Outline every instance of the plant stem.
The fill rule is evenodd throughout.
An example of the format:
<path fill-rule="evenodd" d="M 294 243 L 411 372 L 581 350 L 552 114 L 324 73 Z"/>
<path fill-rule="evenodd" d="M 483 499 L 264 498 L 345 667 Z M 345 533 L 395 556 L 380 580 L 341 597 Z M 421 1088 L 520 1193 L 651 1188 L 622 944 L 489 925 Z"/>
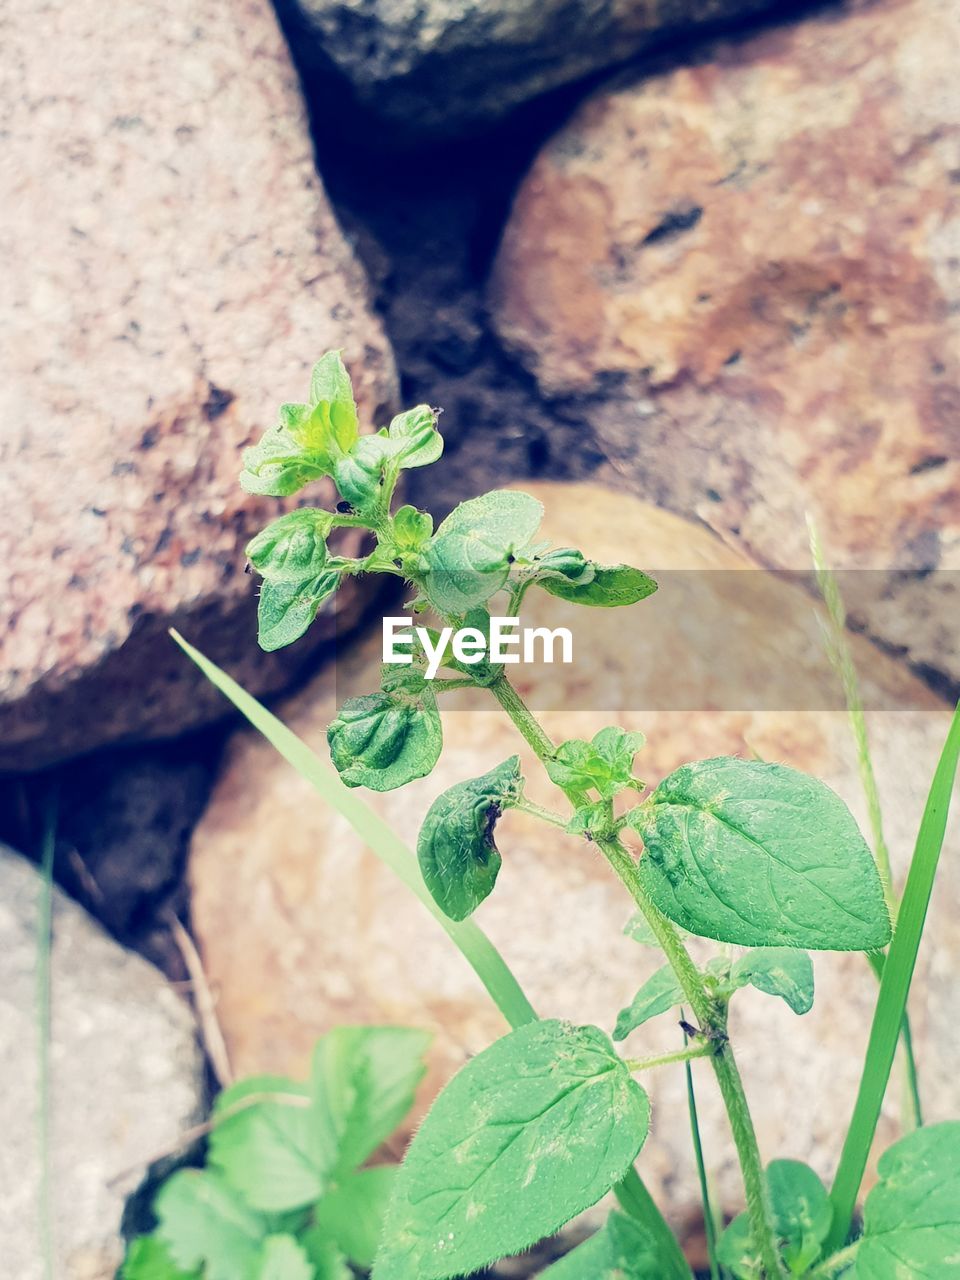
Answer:
<path fill-rule="evenodd" d="M 741 1167 L 748 1211 L 767 1280 L 778 1280 L 786 1274 L 777 1248 L 777 1234 L 755 1131 L 737 1065 L 726 1035 L 724 1015 L 707 993 L 701 976 L 671 921 L 649 900 L 639 880 L 633 858 L 617 837 L 595 842 L 637 904 L 672 967 L 685 996 L 705 1033 L 719 1041 L 711 1060 L 728 1116 Z M 488 686 L 526 741 L 542 761 L 552 757 L 555 746 L 504 674 Z"/>
<path fill-rule="evenodd" d="M 667 1064 L 682 1062 L 687 1063 L 694 1059 L 708 1056 L 716 1051 L 715 1046 L 708 1041 L 703 1043 L 665 1054 L 641 1059 L 626 1059 L 625 1062 L 631 1072 L 639 1072 Z"/>
<path fill-rule="evenodd" d="M 829 1277 L 833 1277 L 853 1264 L 860 1246 L 861 1241 L 857 1240 L 825 1261 L 813 1274 L 820 1280 L 825 1280 Z"/>
<path fill-rule="evenodd" d="M 547 823 L 566 830 L 568 824 L 568 818 L 527 799 L 522 799 L 514 803 L 511 807 L 516 810 L 537 818 Z"/>

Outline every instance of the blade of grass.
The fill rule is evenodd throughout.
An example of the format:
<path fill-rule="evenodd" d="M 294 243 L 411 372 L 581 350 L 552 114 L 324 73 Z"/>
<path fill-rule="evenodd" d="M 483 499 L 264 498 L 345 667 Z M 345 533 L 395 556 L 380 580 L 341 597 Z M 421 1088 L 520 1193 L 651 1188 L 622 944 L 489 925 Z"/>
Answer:
<path fill-rule="evenodd" d="M 203 673 L 319 794 L 324 801 L 344 816 L 360 837 L 390 870 L 407 886 L 439 924 L 466 959 L 511 1027 L 515 1028 L 537 1019 L 537 1014 L 502 956 L 478 926 L 471 921 L 455 923 L 442 914 L 424 885 L 414 855 L 386 822 L 354 792 L 344 786 L 332 769 L 275 716 L 178 633 L 170 631 L 174 640 Z M 632 1170 L 615 1190 L 622 1207 L 646 1226 L 657 1243 L 664 1267 L 664 1280 L 690 1280 L 692 1273 L 672 1232 L 636 1171 Z"/>
<path fill-rule="evenodd" d="M 38 1194 L 38 1228 L 44 1280 L 54 1280 L 53 1216 L 50 1171 L 50 1045 L 52 1000 L 51 977 L 53 870 L 57 809 L 57 792 L 51 789 L 45 806 L 41 858 L 41 876 L 37 915 L 36 956 L 36 1001 L 38 1088 L 38 1135 L 40 1175 Z"/>
<path fill-rule="evenodd" d="M 699 1184 L 711 1280 L 720 1280 L 720 1273 L 717 1260 L 717 1236 L 716 1221 L 712 1207 L 705 1165 L 691 1063 L 689 1060 L 684 1064 L 691 1131 Z M 685 1048 L 688 1043 L 687 1032 L 683 1031 L 683 1041 Z M 681 1020 L 685 1016 L 681 1009 Z"/>
<path fill-rule="evenodd" d="M 943 842 L 960 752 L 960 705 L 953 717 L 928 796 L 900 907 L 896 929 L 885 962 L 859 1090 L 831 1194 L 835 1218 L 826 1250 L 841 1248 L 847 1238 L 896 1049 Z"/>
<path fill-rule="evenodd" d="M 883 830 L 882 810 L 871 753 L 859 681 L 846 629 L 847 615 L 836 577 L 827 566 L 816 526 L 809 514 L 807 518 L 811 552 L 817 580 L 827 611 L 828 619 L 823 628 L 828 656 L 843 688 L 848 717 L 857 750 L 858 768 L 872 834 L 874 855 L 891 919 L 895 924 L 899 907 L 893 882 L 889 850 Z M 909 1014 L 905 1011 L 901 1029 L 901 1039 L 904 1064 L 904 1092 L 901 1108 L 901 1124 L 905 1132 L 922 1125 L 922 1108 Z M 879 982 L 882 975 L 884 956 L 874 952 L 868 959 Z"/>

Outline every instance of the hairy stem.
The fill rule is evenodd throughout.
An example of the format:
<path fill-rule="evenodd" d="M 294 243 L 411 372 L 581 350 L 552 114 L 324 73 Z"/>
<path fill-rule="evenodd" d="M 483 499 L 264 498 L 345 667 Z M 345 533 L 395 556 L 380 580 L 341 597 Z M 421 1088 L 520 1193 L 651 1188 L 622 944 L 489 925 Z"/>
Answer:
<path fill-rule="evenodd" d="M 711 1060 L 725 1106 L 742 1170 L 748 1212 L 767 1280 L 777 1280 L 785 1275 L 777 1247 L 777 1235 L 757 1140 L 738 1068 L 726 1035 L 724 1013 L 708 995 L 703 980 L 672 922 L 647 897 L 637 875 L 635 861 L 616 837 L 595 842 L 632 896 L 662 948 L 705 1035 L 718 1041 Z M 553 756 L 554 744 L 504 674 L 488 687 L 542 762 Z M 576 794 L 566 793 L 576 803 Z"/>
<path fill-rule="evenodd" d="M 706 1042 L 684 1048 L 679 1050 L 656 1056 L 640 1059 L 630 1059 L 624 1060 L 631 1072 L 639 1072 L 647 1070 L 663 1065 L 682 1062 L 686 1063 L 694 1059 L 707 1056 L 716 1051 L 710 1043 Z"/>

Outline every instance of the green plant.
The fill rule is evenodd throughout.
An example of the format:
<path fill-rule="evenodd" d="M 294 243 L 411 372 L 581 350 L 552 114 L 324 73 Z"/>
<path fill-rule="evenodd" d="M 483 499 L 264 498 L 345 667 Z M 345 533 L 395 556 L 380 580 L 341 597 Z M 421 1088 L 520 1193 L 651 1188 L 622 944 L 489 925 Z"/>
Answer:
<path fill-rule="evenodd" d="M 644 1070 L 701 1057 L 710 1062 L 730 1120 L 748 1208 L 721 1236 L 711 1266 L 741 1280 L 857 1275 L 859 1280 L 960 1275 L 960 1198 L 913 1194 L 903 1184 L 905 1170 L 923 1186 L 955 1185 L 960 1175 L 956 1125 L 924 1128 L 896 1143 L 881 1163 L 881 1185 L 868 1198 L 862 1237 L 852 1240 L 854 1206 L 901 1028 L 960 746 L 960 715 L 955 717 L 935 780 L 893 936 L 892 898 L 847 807 L 825 785 L 785 766 L 728 757 L 685 764 L 650 791 L 634 776 L 642 738 L 612 726 L 591 739 L 553 743 L 507 678 L 504 664 L 490 660 L 491 608 L 501 598 L 505 615 L 515 618 L 529 589 L 597 608 L 641 602 L 657 588 L 646 574 L 625 565 L 599 566 L 570 549 L 537 542 L 541 505 L 524 493 L 499 491 L 464 502 L 435 529 L 429 514 L 392 502 L 401 470 L 436 461 L 442 449 L 435 413 L 423 405 L 395 418 L 387 430 L 361 436 L 349 380 L 338 354 L 330 353 L 314 369 L 310 403 L 283 407 L 280 424 L 247 452 L 242 482 L 257 494 L 290 495 L 310 480 L 331 475 L 344 500 L 335 511 L 301 508 L 272 523 L 247 549 L 261 577 L 260 642 L 267 649 L 290 643 L 346 575 L 376 572 L 402 577 L 413 589 L 413 614 L 433 613 L 441 628 L 471 633 L 478 647 L 468 658 L 445 652 L 439 678 L 430 680 L 425 653 L 404 667 L 384 666 L 380 690 L 348 701 L 329 729 L 331 756 L 345 787 L 390 790 L 431 772 L 443 747 L 437 699 L 466 683 L 488 691 L 529 745 L 560 794 L 558 811 L 530 803 L 516 756 L 438 796 L 424 821 L 416 853 L 420 872 L 394 833 L 345 788 L 295 736 L 182 640 L 189 655 L 424 901 L 483 980 L 513 1029 L 465 1066 L 439 1096 L 416 1135 L 396 1178 L 373 1271 L 375 1280 L 446 1280 L 525 1248 L 615 1188 L 624 1213 L 550 1270 L 557 1280 L 623 1275 L 629 1280 L 690 1276 L 683 1256 L 633 1167 L 650 1127 Z M 663 950 L 667 962 L 620 1015 L 612 1038 L 599 1028 L 538 1020 L 503 961 L 468 917 L 495 888 L 501 857 L 494 838 L 499 815 L 515 807 L 585 837 L 622 882 L 638 911 L 630 932 Z M 882 983 L 862 1088 L 832 1195 L 809 1168 L 785 1159 L 763 1166 L 726 1020 L 731 999 L 746 985 L 781 998 L 800 1015 L 812 1005 L 813 981 L 807 950 L 862 950 L 872 955 Z M 619 1056 L 614 1042 L 682 1001 L 693 1019 L 690 1042 L 673 1053 L 645 1060 Z M 330 554 L 325 539 L 339 525 L 367 530 L 373 549 L 354 559 Z M 722 952 L 700 967 L 689 954 L 684 934 L 695 934 L 724 944 Z"/>
<path fill-rule="evenodd" d="M 156 1230 L 133 1241 L 120 1274 L 124 1280 L 350 1280 L 350 1263 L 365 1269 L 372 1264 L 396 1170 L 389 1164 L 366 1166 L 366 1161 L 394 1131 L 409 1110 L 424 1071 L 423 1056 L 429 1037 L 420 1031 L 400 1028 L 338 1027 L 321 1039 L 315 1048 L 309 1081 L 302 1082 L 279 1076 L 249 1077 L 219 1094 L 210 1123 L 205 1167 L 178 1170 L 165 1182 L 155 1200 Z"/>

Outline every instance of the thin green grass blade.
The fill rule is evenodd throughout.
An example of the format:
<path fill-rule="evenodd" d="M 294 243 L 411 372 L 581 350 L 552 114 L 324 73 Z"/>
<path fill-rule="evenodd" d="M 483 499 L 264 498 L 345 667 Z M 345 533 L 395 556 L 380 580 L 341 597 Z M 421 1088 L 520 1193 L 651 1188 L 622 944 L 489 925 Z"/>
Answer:
<path fill-rule="evenodd" d="M 354 792 L 343 785 L 333 770 L 276 717 L 173 630 L 173 638 L 211 681 L 318 793 L 324 801 L 343 815 L 361 838 L 380 859 L 415 895 L 453 941 L 471 966 L 510 1025 L 515 1028 L 536 1019 L 537 1015 L 509 968 L 483 932 L 472 922 L 455 923 L 442 914 L 425 887 L 415 857 L 389 826 Z"/>
<path fill-rule="evenodd" d="M 859 1090 L 831 1194 L 835 1221 L 826 1250 L 841 1248 L 847 1238 L 896 1049 L 943 842 L 960 752 L 960 705 L 953 718 L 929 792 L 899 912 L 896 929 L 883 968 L 880 989 Z"/>
<path fill-rule="evenodd" d="M 720 1280 L 720 1273 L 716 1255 L 717 1247 L 717 1233 L 716 1222 L 710 1196 L 698 1117 L 698 1113 L 691 1062 L 687 1060 L 684 1064 L 691 1131 L 699 1184 L 711 1280 Z M 688 1036 L 684 1030 L 683 1041 L 685 1048 L 688 1043 Z M 681 1009 L 681 1018 L 685 1017 Z"/>
<path fill-rule="evenodd" d="M 440 912 L 423 883 L 415 857 L 393 831 L 358 795 L 344 786 L 334 772 L 284 724 L 174 630 L 171 634 L 176 642 L 207 677 L 245 717 L 314 788 L 323 800 L 343 815 L 368 846 L 418 898 L 464 956 L 509 1024 L 514 1028 L 535 1020 L 538 1016 L 503 958 L 479 927 L 472 922 L 453 923 Z M 663 1260 L 665 1280 L 690 1280 L 692 1273 L 674 1236 L 636 1171 L 632 1169 L 615 1190 L 622 1207 L 645 1226 L 656 1240 Z"/>
<path fill-rule="evenodd" d="M 859 682 L 846 627 L 847 615 L 837 579 L 827 565 L 815 523 L 808 515 L 810 546 L 817 580 L 827 611 L 827 622 L 823 627 L 828 657 L 843 687 L 848 717 L 856 747 L 860 780 L 866 801 L 875 857 L 891 919 L 895 924 L 899 907 L 893 881 L 889 851 L 883 829 L 882 810 L 869 743 L 869 738 Z M 904 1066 L 904 1093 L 901 1105 L 901 1123 L 905 1131 L 922 1125 L 922 1108 L 909 1014 L 905 1011 L 901 1031 Z M 884 957 L 881 953 L 871 953 L 867 957 L 878 980 L 882 977 Z"/>

